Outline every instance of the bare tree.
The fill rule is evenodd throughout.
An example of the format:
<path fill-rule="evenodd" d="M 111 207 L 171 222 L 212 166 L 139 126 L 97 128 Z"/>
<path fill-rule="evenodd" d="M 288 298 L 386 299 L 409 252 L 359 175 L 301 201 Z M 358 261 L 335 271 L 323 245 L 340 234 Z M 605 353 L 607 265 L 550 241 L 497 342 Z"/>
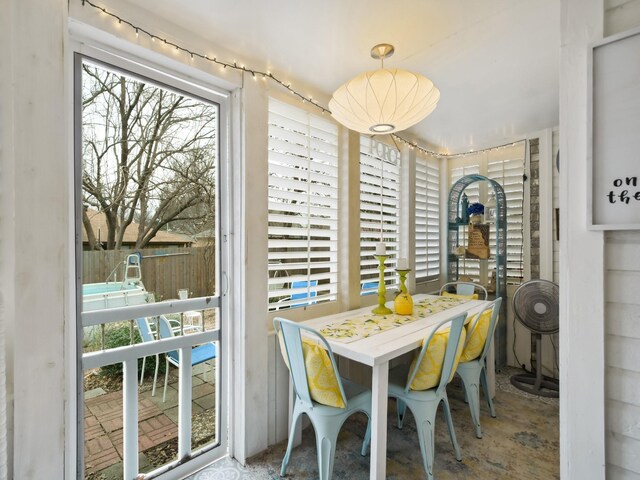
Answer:
<path fill-rule="evenodd" d="M 126 229 L 135 221 L 138 228 L 135 248 L 144 248 L 155 235 L 169 224 L 182 226 L 213 222 L 215 190 L 215 169 L 217 154 L 217 106 L 95 65 L 84 63 L 83 68 L 82 96 L 83 106 L 83 204 L 105 213 L 107 229 L 106 249 L 120 249 Z M 101 249 L 85 209 L 82 219 L 91 249 Z"/>

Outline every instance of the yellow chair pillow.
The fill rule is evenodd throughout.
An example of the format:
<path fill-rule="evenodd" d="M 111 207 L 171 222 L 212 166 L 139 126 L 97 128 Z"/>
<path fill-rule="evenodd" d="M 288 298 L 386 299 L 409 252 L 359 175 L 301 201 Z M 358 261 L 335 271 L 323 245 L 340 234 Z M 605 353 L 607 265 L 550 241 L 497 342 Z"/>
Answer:
<path fill-rule="evenodd" d="M 441 296 L 454 298 L 465 299 L 475 300 L 479 299 L 479 294 L 475 293 L 471 295 L 461 295 L 452 293 L 445 291 L 443 291 L 441 295 Z"/>
<path fill-rule="evenodd" d="M 492 310 L 488 310 L 483 312 L 475 328 L 471 332 L 478 315 L 472 317 L 465 327 L 467 334 L 471 331 L 470 337 L 461 355 L 460 362 L 467 362 L 478 358 L 482 352 L 487 338 L 492 315 Z"/>
<path fill-rule="evenodd" d="M 312 341 L 303 338 L 302 343 L 303 356 L 305 363 L 310 395 L 313 400 L 324 405 L 340 408 L 346 408 L 335 374 L 330 358 L 326 350 Z M 282 333 L 278 332 L 278 337 L 280 345 L 280 351 L 287 367 L 290 369 L 283 338 Z"/>
<path fill-rule="evenodd" d="M 436 387 L 440 381 L 447 344 L 449 339 L 449 328 L 440 331 L 434 334 L 425 353 L 410 387 L 413 390 L 426 390 Z M 466 331 L 463 327 L 460 340 L 456 354 L 453 368 L 448 383 L 452 380 L 456 370 L 463 348 L 466 335 Z M 417 358 L 412 361 L 409 372 L 413 371 Z"/>

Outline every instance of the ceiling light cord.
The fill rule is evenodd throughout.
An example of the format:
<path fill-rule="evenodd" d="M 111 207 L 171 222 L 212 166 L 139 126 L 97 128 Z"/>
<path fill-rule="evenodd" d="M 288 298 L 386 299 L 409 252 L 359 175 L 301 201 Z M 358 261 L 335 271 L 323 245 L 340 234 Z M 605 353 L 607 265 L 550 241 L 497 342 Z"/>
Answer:
<path fill-rule="evenodd" d="M 238 71 L 243 74 L 243 81 L 245 73 L 251 73 L 253 78 L 260 77 L 264 80 L 269 80 L 276 83 L 303 102 L 308 102 L 323 113 L 327 113 L 331 115 L 331 111 L 319 103 L 310 96 L 306 96 L 291 87 L 291 83 L 286 83 L 272 73 L 249 68 L 243 65 L 238 65 L 235 61 L 232 63 L 220 60 L 215 56 L 211 56 L 197 52 L 181 46 L 161 36 L 155 34 L 121 17 L 94 3 L 90 0 L 81 0 L 83 6 L 87 5 L 112 18 L 117 22 L 119 27 L 123 25 L 129 26 L 135 33 L 137 39 L 141 34 L 147 36 L 150 40 L 154 42 L 158 41 L 167 46 L 173 47 L 176 51 L 186 53 L 192 59 L 197 58 L 218 65 L 222 69 L 230 68 Z M 453 155 L 444 154 L 436 152 L 420 146 L 415 142 L 403 138 L 396 133 L 392 133 L 391 137 L 405 144 L 412 149 L 416 149 L 424 154 L 430 155 L 439 158 L 445 158 Z M 511 143 L 495 147 L 488 148 L 484 150 L 492 150 L 510 146 L 523 140 L 519 140 Z M 380 60 L 384 60 L 383 56 Z"/>

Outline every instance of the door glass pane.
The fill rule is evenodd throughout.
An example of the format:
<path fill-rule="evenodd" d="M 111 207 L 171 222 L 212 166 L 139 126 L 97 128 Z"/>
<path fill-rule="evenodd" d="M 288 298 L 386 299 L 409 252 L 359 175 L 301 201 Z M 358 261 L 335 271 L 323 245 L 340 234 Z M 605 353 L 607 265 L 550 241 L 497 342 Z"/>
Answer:
<path fill-rule="evenodd" d="M 191 419 L 186 435 L 189 455 L 220 443 L 220 354 L 219 253 L 218 236 L 219 105 L 97 62 L 86 59 L 77 65 L 81 72 L 81 197 L 82 252 L 81 291 L 84 406 L 84 478 L 128 478 L 127 461 L 136 468 L 134 474 L 152 472 L 179 460 L 180 416 Z M 179 364 L 190 355 L 192 364 L 187 368 L 186 393 L 180 393 Z M 126 427 L 127 404 L 136 405 L 137 426 Z M 128 455 L 123 443 L 128 431 L 135 439 Z M 169 337 L 173 341 L 171 350 L 157 339 Z M 123 364 L 129 364 L 130 380 L 123 373 Z M 117 351 L 119 361 L 113 362 L 113 357 L 103 360 Z M 183 336 L 190 340 L 177 344 Z"/>

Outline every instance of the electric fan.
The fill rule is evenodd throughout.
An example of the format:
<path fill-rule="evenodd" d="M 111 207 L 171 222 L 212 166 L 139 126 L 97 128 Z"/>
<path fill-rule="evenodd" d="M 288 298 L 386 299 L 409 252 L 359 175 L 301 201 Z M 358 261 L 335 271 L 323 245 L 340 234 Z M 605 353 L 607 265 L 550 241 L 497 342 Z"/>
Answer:
<path fill-rule="evenodd" d="M 536 353 L 535 372 L 513 375 L 510 380 L 514 386 L 526 392 L 547 397 L 558 397 L 559 389 L 559 384 L 558 380 L 542 375 L 542 334 L 556 334 L 559 330 L 559 288 L 555 283 L 545 280 L 531 280 L 521 285 L 516 291 L 513 298 L 513 308 L 516 318 L 535 335 Z"/>

